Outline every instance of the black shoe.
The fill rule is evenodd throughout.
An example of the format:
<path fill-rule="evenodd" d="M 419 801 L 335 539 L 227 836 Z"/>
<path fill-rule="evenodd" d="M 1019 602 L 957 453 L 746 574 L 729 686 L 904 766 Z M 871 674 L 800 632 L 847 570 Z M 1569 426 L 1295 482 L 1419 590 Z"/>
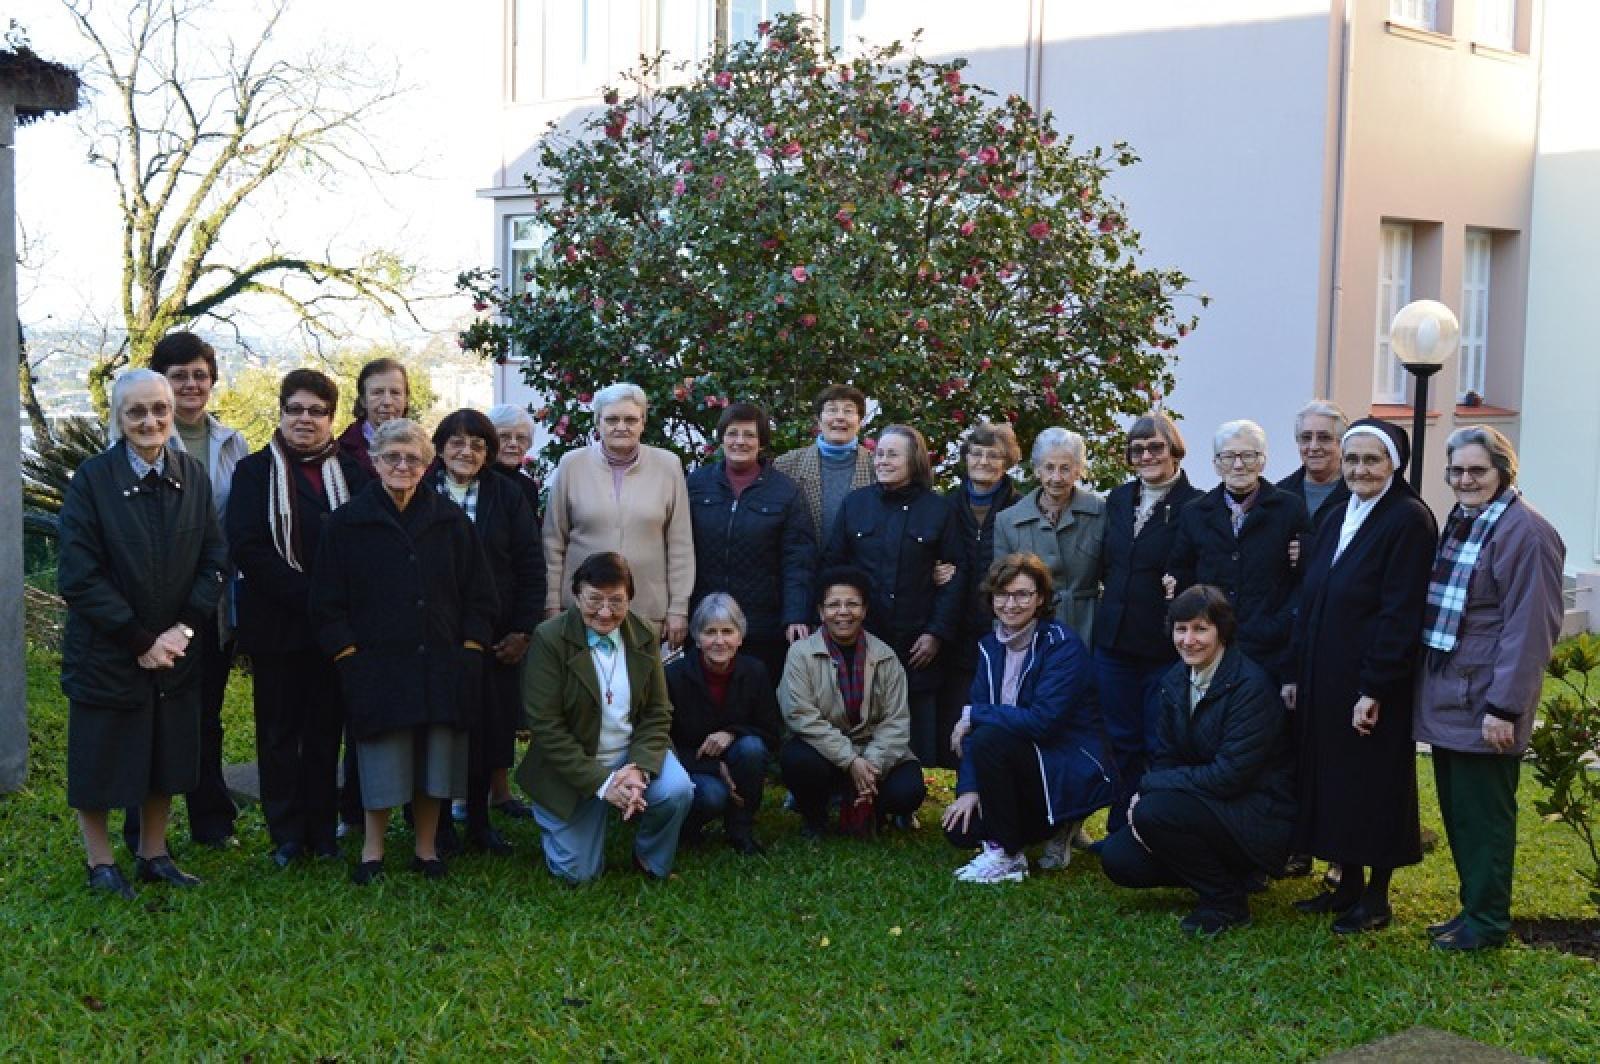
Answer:
<path fill-rule="evenodd" d="M 1359 901 L 1359 896 L 1342 895 L 1335 891 L 1325 891 L 1313 897 L 1294 901 L 1291 905 L 1296 911 L 1307 914 L 1343 914 L 1356 906 Z"/>
<path fill-rule="evenodd" d="M 1363 901 L 1339 916 L 1331 925 L 1332 931 L 1337 934 L 1355 934 L 1381 930 L 1389 926 L 1393 918 L 1392 910 L 1386 903 L 1379 908 L 1370 907 Z"/>
<path fill-rule="evenodd" d="M 728 841 L 729 846 L 742 856 L 760 856 L 765 854 L 765 848 L 750 834 L 737 834 L 729 836 Z"/>
<path fill-rule="evenodd" d="M 514 819 L 532 819 L 533 813 L 531 806 L 515 797 L 511 797 L 494 804 L 491 808 L 502 815 Z"/>
<path fill-rule="evenodd" d="M 87 885 L 91 891 L 112 895 L 128 900 L 133 900 L 136 896 L 134 890 L 115 863 L 108 863 L 87 868 Z"/>
<path fill-rule="evenodd" d="M 462 849 L 461 840 L 452 822 L 447 819 L 441 819 L 439 827 L 436 833 L 436 849 L 441 856 L 452 856 L 460 853 Z"/>
<path fill-rule="evenodd" d="M 351 874 L 352 881 L 359 886 L 364 886 L 382 880 L 385 874 L 382 858 L 374 860 L 364 860 L 355 865 Z"/>
<path fill-rule="evenodd" d="M 287 842 L 275 848 L 270 855 L 270 861 L 280 869 L 286 869 L 303 855 L 303 848 L 299 842 Z"/>
<path fill-rule="evenodd" d="M 503 836 L 492 828 L 484 827 L 480 828 L 469 828 L 466 833 L 466 842 L 469 847 L 496 856 L 510 856 L 514 854 L 514 849 L 511 843 Z"/>
<path fill-rule="evenodd" d="M 1180 929 L 1186 933 L 1196 937 L 1214 937 L 1232 928 L 1247 926 L 1251 922 L 1248 911 L 1201 906 L 1190 913 L 1180 922 Z"/>
<path fill-rule="evenodd" d="M 425 859 L 420 857 L 413 857 L 411 864 L 411 870 L 430 880 L 436 880 L 444 878 L 447 873 L 447 864 L 440 858 Z"/>
<path fill-rule="evenodd" d="M 1312 858 L 1307 855 L 1292 855 L 1286 860 L 1285 864 L 1275 877 L 1280 879 L 1305 877 L 1310 875 L 1312 871 Z"/>
<path fill-rule="evenodd" d="M 1452 934 L 1465 924 L 1465 913 L 1459 913 L 1447 920 L 1429 924 L 1426 929 L 1430 936 L 1435 938 Z"/>
<path fill-rule="evenodd" d="M 190 888 L 200 885 L 202 880 L 198 877 L 182 871 L 173 861 L 168 854 L 146 859 L 142 857 L 136 858 L 135 867 L 136 878 L 141 882 L 148 883 L 164 882 L 179 887 Z"/>
<path fill-rule="evenodd" d="M 1474 951 L 1499 948 L 1504 945 L 1504 939 L 1491 939 L 1480 935 L 1464 922 L 1451 932 L 1439 935 L 1432 940 L 1432 948 L 1448 951 Z"/>

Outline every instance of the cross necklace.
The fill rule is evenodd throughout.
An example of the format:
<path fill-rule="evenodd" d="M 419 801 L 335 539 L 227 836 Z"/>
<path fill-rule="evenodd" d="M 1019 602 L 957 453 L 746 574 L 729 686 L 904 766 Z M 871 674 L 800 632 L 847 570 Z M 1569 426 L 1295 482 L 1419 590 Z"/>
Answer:
<path fill-rule="evenodd" d="M 613 701 L 613 682 L 621 654 L 613 647 L 611 654 L 603 654 L 598 645 L 590 651 L 595 661 L 597 673 L 603 681 L 605 692 L 605 700 L 607 705 L 611 705 Z M 608 661 L 609 667 L 604 667 Z"/>

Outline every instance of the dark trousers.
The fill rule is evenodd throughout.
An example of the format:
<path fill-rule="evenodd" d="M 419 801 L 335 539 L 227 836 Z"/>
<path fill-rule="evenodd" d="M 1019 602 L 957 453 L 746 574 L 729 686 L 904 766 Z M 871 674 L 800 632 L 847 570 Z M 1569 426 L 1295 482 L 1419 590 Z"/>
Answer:
<path fill-rule="evenodd" d="M 938 691 L 935 686 L 922 691 L 912 690 L 908 695 L 910 718 L 910 735 L 909 744 L 912 754 L 921 764 L 933 766 L 938 765 Z"/>
<path fill-rule="evenodd" d="M 237 809 L 229 793 L 222 771 L 222 705 L 236 650 L 234 640 L 221 644 L 214 616 L 197 629 L 192 648 L 201 655 L 201 700 L 199 782 L 195 788 L 184 795 L 191 839 L 203 843 L 219 843 L 234 834 Z M 130 806 L 125 812 L 123 835 L 130 852 L 139 853 L 139 808 Z"/>
<path fill-rule="evenodd" d="M 359 768 L 355 738 L 346 729 L 343 738 L 342 779 L 338 795 L 339 818 L 346 824 L 361 828 L 364 824 L 364 807 L 361 796 Z"/>
<path fill-rule="evenodd" d="M 936 767 L 954 770 L 958 767 L 958 759 L 950 745 L 951 735 L 969 699 L 976 670 L 975 664 L 971 666 L 947 664 L 945 678 L 937 693 L 935 736 L 936 759 L 926 763 Z"/>
<path fill-rule="evenodd" d="M 1198 894 L 1200 906 L 1235 912 L 1247 912 L 1245 879 L 1259 871 L 1202 801 L 1189 793 L 1174 791 L 1159 791 L 1143 795 L 1133 811 L 1132 824 L 1105 839 L 1100 855 L 1103 871 L 1115 884 L 1135 888 L 1186 886 Z"/>
<path fill-rule="evenodd" d="M 730 838 L 748 837 L 752 831 L 755 817 L 760 805 L 769 754 L 766 744 L 758 736 L 748 735 L 737 738 L 720 757 L 735 785 L 730 789 L 720 773 L 689 772 L 694 787 L 693 800 L 683 828 L 684 836 L 693 837 L 709 822 L 719 815 L 723 817 L 725 830 Z M 741 802 L 733 801 L 735 793 Z"/>
<path fill-rule="evenodd" d="M 340 734 L 344 718 L 340 682 L 335 666 L 317 651 L 254 655 L 254 709 L 262 807 L 274 847 L 292 844 L 312 849 L 334 846 L 338 806 L 337 777 Z"/>
<path fill-rule="evenodd" d="M 835 766 L 803 739 L 791 738 L 781 748 L 779 760 L 784 783 L 791 793 L 796 811 L 809 822 L 826 821 L 830 797 L 836 793 L 849 797 L 854 794 L 848 772 Z M 919 808 L 926 796 L 921 765 L 914 761 L 905 761 L 888 772 L 879 780 L 876 810 L 880 816 L 910 815 Z"/>
<path fill-rule="evenodd" d="M 1160 708 L 1159 695 L 1161 680 L 1172 667 L 1171 663 L 1156 664 L 1101 647 L 1094 654 L 1094 673 L 1104 725 L 1118 772 L 1117 795 L 1108 813 L 1107 833 L 1114 833 L 1126 823 L 1127 805 L 1156 751 Z"/>
<path fill-rule="evenodd" d="M 1048 809 L 1037 754 L 1031 741 L 994 726 L 980 726 L 968 735 L 963 744 L 964 756 L 970 759 L 977 780 L 981 811 L 972 816 L 965 831 L 946 831 L 949 841 L 960 848 L 972 848 L 986 841 L 998 844 L 1009 854 L 1015 855 L 1028 845 L 1047 839 L 1055 830 L 1048 818 Z"/>
<path fill-rule="evenodd" d="M 1504 941 L 1510 929 L 1510 911 L 1516 844 L 1517 788 L 1522 760 L 1515 756 L 1449 751 L 1436 746 L 1433 750 L 1433 765 L 1440 810 L 1460 885 L 1459 896 L 1462 913 L 1473 931 L 1490 942 Z"/>

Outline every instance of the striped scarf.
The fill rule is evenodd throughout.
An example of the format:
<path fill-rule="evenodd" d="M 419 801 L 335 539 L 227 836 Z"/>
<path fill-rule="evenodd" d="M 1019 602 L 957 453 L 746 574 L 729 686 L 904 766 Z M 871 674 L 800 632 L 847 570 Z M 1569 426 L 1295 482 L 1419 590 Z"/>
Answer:
<path fill-rule="evenodd" d="M 298 465 L 319 464 L 325 493 L 331 511 L 349 501 L 350 495 L 338 459 L 338 442 L 331 438 L 323 447 L 311 452 L 300 452 L 290 446 L 279 431 L 275 431 L 269 445 L 271 460 L 268 489 L 268 521 L 274 547 L 289 566 L 296 571 L 304 571 L 300 558 L 300 521 L 298 515 L 298 493 L 294 481 L 295 473 L 290 469 L 291 462 Z"/>
<path fill-rule="evenodd" d="M 1467 601 L 1470 579 L 1484 545 L 1488 540 L 1496 523 L 1520 493 L 1514 488 L 1510 488 L 1475 516 L 1469 516 L 1458 504 L 1451 512 L 1440 544 L 1428 590 L 1425 610 L 1423 642 L 1426 646 L 1447 653 L 1455 650 Z"/>
<path fill-rule="evenodd" d="M 849 725 L 853 728 L 861 725 L 864 696 L 864 668 L 867 655 L 867 648 L 864 640 L 859 640 L 853 647 L 854 654 L 847 659 L 844 651 L 824 632 L 824 640 L 835 668 L 837 681 L 843 700 Z"/>

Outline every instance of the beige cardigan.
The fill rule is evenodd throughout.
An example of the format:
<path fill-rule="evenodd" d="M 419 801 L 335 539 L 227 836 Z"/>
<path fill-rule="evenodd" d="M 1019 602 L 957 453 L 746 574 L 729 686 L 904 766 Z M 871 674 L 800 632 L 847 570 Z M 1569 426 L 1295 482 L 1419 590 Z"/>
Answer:
<path fill-rule="evenodd" d="M 623 554 L 632 569 L 635 587 L 631 611 L 659 628 L 669 614 L 687 617 L 696 571 L 690 512 L 683 469 L 677 457 L 663 449 L 641 444 L 639 461 L 625 473 L 619 500 L 613 492 L 613 474 L 596 444 L 569 451 L 560 461 L 550 488 L 543 528 L 543 548 L 547 573 L 546 609 L 565 609 L 573 605 L 570 582 L 578 566 L 592 554 L 611 551 Z"/>

